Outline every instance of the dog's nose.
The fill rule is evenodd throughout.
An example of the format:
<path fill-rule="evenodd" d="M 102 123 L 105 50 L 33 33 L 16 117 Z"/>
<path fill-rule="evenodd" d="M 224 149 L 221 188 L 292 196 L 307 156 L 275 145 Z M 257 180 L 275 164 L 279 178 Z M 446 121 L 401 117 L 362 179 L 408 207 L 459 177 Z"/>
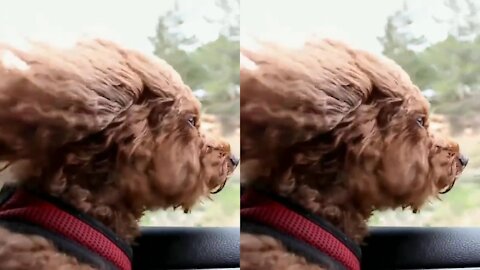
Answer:
<path fill-rule="evenodd" d="M 233 165 L 234 166 L 236 167 L 239 163 L 239 159 L 233 155 L 230 156 L 230 161 Z"/>
<path fill-rule="evenodd" d="M 459 156 L 459 160 L 460 164 L 464 167 L 467 166 L 467 165 L 469 161 L 468 157 L 464 156 L 465 155 L 461 155 Z"/>

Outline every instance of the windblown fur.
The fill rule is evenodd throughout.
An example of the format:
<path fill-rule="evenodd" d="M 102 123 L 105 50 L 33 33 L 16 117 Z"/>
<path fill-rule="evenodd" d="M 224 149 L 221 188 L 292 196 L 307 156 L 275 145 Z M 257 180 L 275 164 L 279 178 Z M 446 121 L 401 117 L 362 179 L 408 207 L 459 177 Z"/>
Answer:
<path fill-rule="evenodd" d="M 232 161 L 229 144 L 221 139 L 211 137 L 200 129 L 200 104 L 172 67 L 160 59 L 150 58 L 107 41 L 86 39 L 69 48 L 60 48 L 32 42 L 26 49 L 0 44 L 0 162 L 11 164 L 13 175 L 11 181 L 21 186 L 58 197 L 103 223 L 127 241 L 132 241 L 138 235 L 138 222 L 144 211 L 173 207 L 180 207 L 187 211 L 202 198 L 222 187 L 236 165 Z M 37 236 L 19 235 L 0 228 L 0 269 L 88 269 L 88 266 L 81 266 L 76 260 L 58 252 L 47 240 Z"/>
<path fill-rule="evenodd" d="M 258 50 L 242 49 L 242 56 L 245 64 L 241 67 L 241 134 L 242 177 L 245 185 L 281 195 L 330 222 L 360 244 L 367 233 L 367 221 L 375 210 L 402 207 L 416 211 L 430 199 L 437 197 L 440 192 L 451 188 L 464 167 L 461 163 L 458 144 L 429 130 L 429 104 L 407 74 L 394 62 L 331 40 L 313 40 L 298 48 L 287 48 L 275 44 L 261 43 Z M 268 236 L 241 234 L 241 269 L 319 269 L 302 258 L 287 251 L 280 242 Z"/>

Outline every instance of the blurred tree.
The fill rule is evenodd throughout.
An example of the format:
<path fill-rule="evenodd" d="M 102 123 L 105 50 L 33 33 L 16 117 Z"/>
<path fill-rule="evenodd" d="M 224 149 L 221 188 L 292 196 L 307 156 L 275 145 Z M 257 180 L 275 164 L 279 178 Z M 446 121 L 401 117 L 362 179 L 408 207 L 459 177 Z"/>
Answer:
<path fill-rule="evenodd" d="M 413 49 L 420 47 L 426 43 L 426 40 L 424 36 L 416 37 L 410 32 L 413 21 L 409 12 L 409 7 L 405 1 L 402 9 L 389 16 L 386 23 L 384 36 L 378 38 L 383 46 L 383 54 L 394 60 L 408 72 L 414 82 L 422 89 L 428 88 L 430 83 L 434 78 L 436 74 L 430 65 L 417 56 L 417 52 Z"/>
<path fill-rule="evenodd" d="M 151 38 L 154 48 L 154 53 L 168 62 L 179 72 L 183 79 L 198 95 L 203 104 L 206 111 L 218 115 L 225 126 L 226 132 L 239 125 L 239 4 L 239 0 L 216 0 L 215 3 L 219 16 L 214 16 L 207 14 L 203 14 L 202 19 L 210 31 L 216 31 L 219 35 L 214 39 L 205 43 L 198 39 L 195 34 L 191 34 L 185 29 L 190 15 L 186 14 L 188 7 L 182 5 L 182 1 L 177 0 L 173 9 L 159 19 L 155 36 Z M 199 2 L 206 3 L 204 0 Z"/>
<path fill-rule="evenodd" d="M 480 2 L 472 0 L 445 0 L 443 3 L 450 16 L 439 18 L 434 16 L 432 21 L 437 24 L 437 29 L 446 31 L 446 38 L 442 40 L 431 42 L 421 35 L 415 34 L 415 23 L 417 19 L 423 19 L 414 15 L 406 0 L 402 9 L 388 17 L 384 34 L 379 40 L 383 46 L 383 53 L 394 60 L 408 72 L 412 79 L 422 90 L 433 89 L 438 96 L 433 102 L 434 110 L 448 115 L 453 125 L 457 128 L 461 128 L 464 123 L 480 122 L 480 118 L 472 122 L 472 118 L 478 118 L 473 112 L 480 106 L 480 102 L 476 101 L 480 95 L 480 58 Z"/>
<path fill-rule="evenodd" d="M 439 18 L 435 16 L 433 18 L 436 22 L 447 25 L 450 34 L 458 39 L 463 40 L 471 40 L 480 34 L 480 27 L 479 6 L 478 1 L 474 0 L 445 0 L 444 3 L 445 7 L 451 11 L 451 16 L 446 18 Z"/>

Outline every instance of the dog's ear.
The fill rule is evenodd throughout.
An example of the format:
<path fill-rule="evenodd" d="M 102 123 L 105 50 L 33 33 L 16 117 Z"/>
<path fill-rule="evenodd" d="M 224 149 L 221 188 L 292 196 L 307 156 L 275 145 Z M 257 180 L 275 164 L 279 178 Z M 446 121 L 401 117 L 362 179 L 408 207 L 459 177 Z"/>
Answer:
<path fill-rule="evenodd" d="M 379 108 L 379 111 L 377 115 L 377 123 L 379 127 L 383 127 L 388 126 L 391 122 L 392 118 L 401 110 L 401 107 L 404 102 L 404 100 L 399 98 L 388 98 L 390 99 L 385 99 L 377 101 L 376 103 Z"/>
<path fill-rule="evenodd" d="M 107 47 L 95 41 L 90 44 L 79 45 L 66 49 L 61 49 L 35 44 L 28 50 L 20 50 L 0 43 L 0 160 L 12 161 L 20 159 L 29 159 L 47 154 L 68 143 L 78 141 L 107 127 L 115 118 L 129 107 L 140 94 L 143 86 L 142 81 L 126 64 L 120 52 L 113 47 Z"/>
<path fill-rule="evenodd" d="M 269 151 L 281 151 L 295 144 L 307 141 L 316 136 L 329 132 L 335 128 L 362 103 L 372 88 L 368 79 L 361 73 L 350 72 L 359 78 L 355 79 L 346 77 L 350 74 L 347 69 L 352 67 L 337 59 L 336 52 L 319 52 L 325 54 L 319 56 L 317 51 L 304 53 L 281 49 L 276 46 L 260 52 L 245 49 L 241 50 L 249 64 L 241 68 L 240 74 L 241 90 L 241 123 L 242 157 L 247 158 L 250 153 L 254 156 L 269 154 Z"/>

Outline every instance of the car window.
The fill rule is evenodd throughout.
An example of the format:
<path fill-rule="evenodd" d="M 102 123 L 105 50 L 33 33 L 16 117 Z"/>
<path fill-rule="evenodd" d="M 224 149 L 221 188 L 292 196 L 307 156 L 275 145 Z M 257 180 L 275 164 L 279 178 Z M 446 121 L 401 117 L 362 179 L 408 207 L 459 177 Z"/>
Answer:
<path fill-rule="evenodd" d="M 385 18 L 385 28 L 379 39 L 384 54 L 393 59 L 403 67 L 431 102 L 430 127 L 438 132 L 451 137 L 459 143 L 462 151 L 469 159 L 469 164 L 451 191 L 440 196 L 441 200 L 434 200 L 416 215 L 403 211 L 390 211 L 375 214 L 370 223 L 375 225 L 434 226 L 470 226 L 479 224 L 477 217 L 480 213 L 479 179 L 478 170 L 480 163 L 480 142 L 478 132 L 480 107 L 478 103 L 479 92 L 478 63 L 475 59 L 480 58 L 480 22 L 478 14 L 480 7 L 478 1 L 456 0 L 452 1 L 405 1 Z M 419 32 L 427 33 L 421 36 Z"/>
<path fill-rule="evenodd" d="M 135 49 L 145 54 L 158 56 L 170 63 L 203 104 L 202 129 L 223 137 L 231 144 L 232 151 L 238 158 L 239 152 L 239 31 L 239 0 L 227 0 L 213 1 L 209 0 L 187 1 L 168 0 L 156 1 L 117 1 L 109 0 L 100 2 L 91 0 L 72 3 L 48 0 L 39 2 L 35 1 L 20 1 L 9 3 L 8 9 L 0 9 L 0 40 L 15 42 L 25 37 L 62 45 L 85 36 L 93 36 L 115 41 L 124 46 Z M 147 213 L 141 221 L 142 226 L 239 226 L 239 202 L 240 198 L 239 169 L 238 167 L 222 191 L 211 196 L 212 200 L 206 199 L 195 207 L 189 215 L 171 209 Z M 7 170 L 0 175 L 0 180 L 5 181 L 13 178 Z"/>
<path fill-rule="evenodd" d="M 239 0 L 211 1 L 175 1 L 171 7 L 156 20 L 156 31 L 151 34 L 150 40 L 153 45 L 154 53 L 167 61 L 179 72 L 183 79 L 192 89 L 203 105 L 202 128 L 215 136 L 224 138 L 230 143 L 233 153 L 238 157 L 240 150 L 239 108 L 240 103 L 239 72 Z M 240 222 L 239 212 L 240 206 L 240 170 L 238 166 L 234 173 L 227 183 L 222 191 L 211 196 L 211 200 L 205 199 L 201 204 L 197 204 L 188 215 L 173 210 L 161 211 L 146 214 L 142 220 L 143 226 L 239 226 Z"/>
<path fill-rule="evenodd" d="M 242 42 L 252 37 L 260 37 L 295 46 L 297 41 L 301 41 L 313 33 L 318 36 L 342 40 L 356 47 L 392 58 L 407 71 L 413 81 L 431 102 L 430 128 L 447 136 L 453 137 L 460 145 L 463 153 L 470 158 L 469 164 L 450 192 L 439 196 L 440 200 L 432 200 L 417 214 L 401 209 L 378 212 L 370 219 L 370 225 L 409 226 L 470 226 L 479 224 L 480 206 L 480 173 L 480 137 L 478 129 L 480 125 L 480 82 L 478 61 L 480 61 L 480 2 L 470 0 L 428 0 L 424 1 L 394 0 L 390 1 L 374 0 L 356 1 L 344 0 L 324 2 L 320 1 L 286 1 L 265 0 L 265 1 L 242 1 L 242 12 L 248 13 L 248 20 L 241 20 L 242 34 Z M 263 12 L 273 6 L 276 12 Z M 413 148 L 411 155 L 416 155 Z"/>

